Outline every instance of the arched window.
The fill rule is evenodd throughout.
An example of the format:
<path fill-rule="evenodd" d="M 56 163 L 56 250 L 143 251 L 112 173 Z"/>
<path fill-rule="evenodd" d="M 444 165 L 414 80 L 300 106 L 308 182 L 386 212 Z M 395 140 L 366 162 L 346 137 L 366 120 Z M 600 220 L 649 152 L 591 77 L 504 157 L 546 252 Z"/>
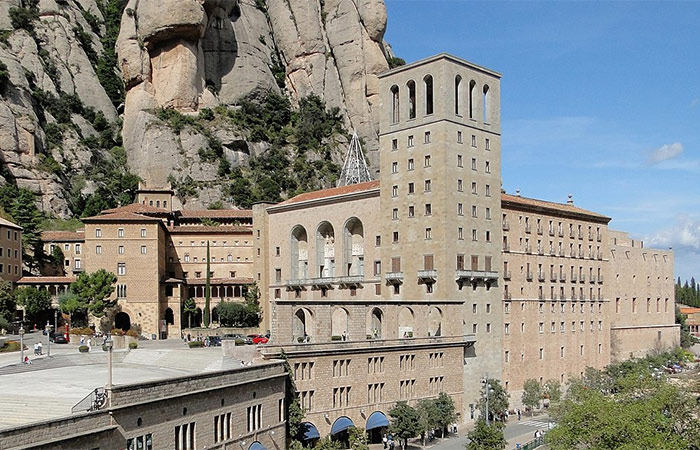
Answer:
<path fill-rule="evenodd" d="M 310 312 L 304 308 L 298 308 L 293 317 L 293 323 L 292 330 L 294 342 L 308 342 L 310 338 L 312 326 L 312 317 Z"/>
<path fill-rule="evenodd" d="M 433 78 L 431 75 L 427 75 L 424 79 L 425 103 L 425 114 L 429 115 L 433 114 Z"/>
<path fill-rule="evenodd" d="M 408 106 L 409 108 L 408 113 L 409 119 L 415 119 L 416 115 L 416 86 L 414 80 L 410 80 L 407 82 L 408 96 Z"/>
<path fill-rule="evenodd" d="M 160 207 L 160 200 L 157 200 L 156 203 L 156 205 L 159 209 Z"/>
<path fill-rule="evenodd" d="M 489 87 L 488 85 L 484 85 L 483 92 L 483 100 L 482 105 L 483 111 L 483 122 L 488 124 L 489 120 L 488 109 L 489 91 Z"/>
<path fill-rule="evenodd" d="M 475 94 L 475 90 L 476 84 L 474 80 L 471 80 L 469 86 L 469 118 L 474 118 L 474 110 Z"/>
<path fill-rule="evenodd" d="M 348 220 L 345 225 L 343 231 L 343 265 L 344 275 L 349 276 L 353 276 L 364 275 L 364 249 L 363 226 L 362 222 L 358 218 L 354 217 Z"/>
<path fill-rule="evenodd" d="M 290 240 L 290 247 L 291 259 L 290 263 L 291 273 L 291 279 L 301 279 L 308 278 L 308 242 L 307 233 L 304 227 L 299 224 L 292 229 Z"/>
<path fill-rule="evenodd" d="M 331 320 L 331 335 L 340 337 L 342 340 L 346 340 L 348 338 L 349 326 L 349 317 L 348 312 L 345 308 L 338 307 L 333 310 Z"/>
<path fill-rule="evenodd" d="M 428 316 L 428 332 L 429 336 L 442 336 L 442 327 L 441 329 L 442 321 L 442 313 L 440 309 L 434 306 L 430 308 Z"/>
<path fill-rule="evenodd" d="M 399 90 L 398 86 L 394 85 L 390 89 L 392 97 L 392 123 L 398 123 L 400 118 L 399 115 L 400 108 L 399 99 Z"/>
<path fill-rule="evenodd" d="M 414 318 L 414 314 L 412 310 L 408 307 L 404 307 L 399 311 L 399 315 L 398 338 L 408 338 L 413 337 Z"/>
<path fill-rule="evenodd" d="M 324 221 L 318 226 L 316 234 L 316 257 L 317 277 L 331 277 L 335 276 L 335 257 L 334 253 L 335 245 L 335 241 L 334 230 L 332 226 L 329 222 Z"/>
<path fill-rule="evenodd" d="M 380 339 L 382 336 L 382 329 L 383 313 L 381 309 L 374 307 L 367 318 L 367 325 L 366 334 L 373 339 Z"/>
<path fill-rule="evenodd" d="M 461 85 L 461 81 L 462 79 L 460 75 L 455 76 L 454 97 L 454 102 L 455 114 L 458 115 L 460 114 L 460 107 Z"/>

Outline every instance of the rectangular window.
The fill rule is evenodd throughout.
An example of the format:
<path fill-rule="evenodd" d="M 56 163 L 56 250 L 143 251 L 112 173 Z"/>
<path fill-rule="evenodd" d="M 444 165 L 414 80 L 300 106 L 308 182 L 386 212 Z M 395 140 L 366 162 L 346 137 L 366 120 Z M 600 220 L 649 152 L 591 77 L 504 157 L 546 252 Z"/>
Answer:
<path fill-rule="evenodd" d="M 101 245 L 97 245 L 95 249 L 96 249 L 96 254 L 102 254 L 102 247 Z"/>
<path fill-rule="evenodd" d="M 102 230 L 98 228 L 96 228 L 95 231 L 95 236 L 96 238 L 100 238 L 102 235 Z"/>
<path fill-rule="evenodd" d="M 457 131 L 457 143 L 458 143 L 462 144 L 463 142 L 462 132 L 461 131 Z"/>
<path fill-rule="evenodd" d="M 410 148 L 414 146 L 414 137 L 413 135 L 409 135 L 407 139 L 407 147 L 409 147 Z"/>
<path fill-rule="evenodd" d="M 457 167 L 463 168 L 463 162 L 462 155 L 457 154 Z"/>
<path fill-rule="evenodd" d="M 424 134 L 424 143 L 427 144 L 431 142 L 431 136 L 430 131 L 426 131 Z"/>
<path fill-rule="evenodd" d="M 393 220 L 397 220 L 398 218 L 398 208 L 393 208 L 392 211 L 392 218 Z"/>
<path fill-rule="evenodd" d="M 407 168 L 409 171 L 414 170 L 414 158 L 413 160 L 412 158 L 408 160 Z"/>
<path fill-rule="evenodd" d="M 124 237 L 124 230 L 123 228 L 119 228 L 118 231 L 118 237 Z"/>
<path fill-rule="evenodd" d="M 487 138 L 485 140 L 485 150 L 490 150 L 490 140 L 491 139 Z"/>
<path fill-rule="evenodd" d="M 424 191 L 426 192 L 430 192 L 431 190 L 431 180 L 425 180 L 424 185 Z"/>
<path fill-rule="evenodd" d="M 463 214 L 463 205 L 462 203 L 458 203 L 458 205 L 457 212 L 459 216 L 462 216 Z"/>
<path fill-rule="evenodd" d="M 381 261 L 374 261 L 374 275 L 377 276 L 381 275 Z"/>
<path fill-rule="evenodd" d="M 477 136 L 473 135 L 471 137 L 471 145 L 472 147 L 476 147 L 476 137 Z"/>
<path fill-rule="evenodd" d="M 425 228 L 425 238 L 426 240 L 430 240 L 431 238 L 431 228 L 427 227 L 429 228 Z"/>
<path fill-rule="evenodd" d="M 141 237 L 143 238 L 147 237 L 147 230 L 144 228 L 142 228 L 141 231 Z"/>
<path fill-rule="evenodd" d="M 486 173 L 490 173 L 490 163 L 491 162 L 487 161 L 485 163 L 485 171 Z"/>
<path fill-rule="evenodd" d="M 124 254 L 125 252 L 125 246 L 121 245 L 119 246 L 118 247 L 118 254 Z"/>
<path fill-rule="evenodd" d="M 472 182 L 472 194 L 478 194 L 477 185 L 477 183 L 476 182 Z"/>
<path fill-rule="evenodd" d="M 473 218 L 477 218 L 478 217 L 477 206 L 473 205 L 471 209 Z"/>
<path fill-rule="evenodd" d="M 408 194 L 414 194 L 415 192 L 415 190 L 414 183 L 412 182 L 408 184 Z"/>
<path fill-rule="evenodd" d="M 124 263 L 118 263 L 118 267 L 117 274 L 120 275 L 125 275 L 126 273 L 126 264 Z"/>
<path fill-rule="evenodd" d="M 145 246 L 141 246 L 141 254 L 146 254 L 147 252 L 147 247 Z"/>
<path fill-rule="evenodd" d="M 490 185 L 486 184 L 488 185 L 485 185 L 485 196 L 489 197 L 491 196 L 490 189 Z"/>
<path fill-rule="evenodd" d="M 458 238 L 459 240 L 463 240 L 463 229 L 462 227 L 458 227 Z"/>
<path fill-rule="evenodd" d="M 410 218 L 414 217 L 415 213 L 415 209 L 413 205 L 412 205 L 408 207 L 408 217 Z"/>
<path fill-rule="evenodd" d="M 392 151 L 398 150 L 398 140 L 396 139 L 392 139 L 391 147 Z"/>
<path fill-rule="evenodd" d="M 430 216 L 432 214 L 432 210 L 431 205 L 432 204 L 428 203 L 426 204 L 425 205 L 425 214 L 426 216 Z"/>
<path fill-rule="evenodd" d="M 398 243 L 399 241 L 399 233 L 398 231 L 394 231 L 392 234 L 392 237 L 393 243 Z"/>
<path fill-rule="evenodd" d="M 476 158 L 472 158 L 471 161 L 471 166 L 472 170 L 476 171 L 477 169 L 477 162 Z"/>
<path fill-rule="evenodd" d="M 392 188 L 392 197 L 396 198 L 397 196 L 398 198 L 398 186 L 396 185 L 395 184 Z"/>
<path fill-rule="evenodd" d="M 424 167 L 428 168 L 431 167 L 431 159 L 430 155 L 426 155 L 424 158 Z"/>
<path fill-rule="evenodd" d="M 392 173 L 394 174 L 398 173 L 398 162 L 392 162 Z"/>

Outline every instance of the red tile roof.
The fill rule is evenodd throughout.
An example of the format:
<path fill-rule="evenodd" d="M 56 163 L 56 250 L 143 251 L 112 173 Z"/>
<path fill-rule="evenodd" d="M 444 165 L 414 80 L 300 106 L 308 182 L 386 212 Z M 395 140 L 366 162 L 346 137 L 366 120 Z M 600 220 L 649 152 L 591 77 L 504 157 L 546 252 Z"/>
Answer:
<path fill-rule="evenodd" d="M 367 182 L 332 188 L 309 192 L 298 195 L 278 204 L 279 205 L 284 205 L 308 201 L 338 196 L 342 195 L 371 190 L 379 188 L 379 181 L 377 180 Z"/>
<path fill-rule="evenodd" d="M 696 313 L 700 312 L 700 308 L 692 307 L 681 307 L 680 309 L 679 307 L 681 314 L 687 315 Z"/>
<path fill-rule="evenodd" d="M 231 226 L 223 224 L 219 226 L 204 226 L 200 225 L 180 226 L 168 227 L 168 231 L 172 233 L 243 233 L 252 234 L 252 226 Z"/>
<path fill-rule="evenodd" d="M 58 276 L 25 276 L 16 281 L 17 284 L 67 284 L 75 282 L 77 278 L 75 277 L 66 276 L 62 277 Z"/>
<path fill-rule="evenodd" d="M 241 277 L 237 277 L 233 278 L 210 278 L 210 285 L 218 284 L 219 285 L 240 285 L 251 284 L 254 282 L 253 278 Z M 185 280 L 186 284 L 191 285 L 206 285 L 206 278 L 189 278 Z"/>
<path fill-rule="evenodd" d="M 170 214 L 169 210 L 158 208 L 144 204 L 138 203 L 131 204 L 115 208 L 105 210 L 101 212 L 102 214 L 121 213 L 150 214 Z"/>
<path fill-rule="evenodd" d="M 112 213 L 99 215 L 82 219 L 83 222 L 135 222 L 139 223 L 146 222 L 162 222 L 161 219 L 150 217 L 144 215 L 127 212 L 116 212 Z"/>
<path fill-rule="evenodd" d="M 179 211 L 180 217 L 185 218 L 252 218 L 252 210 L 221 209 L 219 210 L 183 210 Z"/>
<path fill-rule="evenodd" d="M 45 231 L 41 233 L 41 240 L 44 242 L 52 242 L 56 241 L 65 242 L 81 242 L 85 240 L 84 230 L 83 229 L 75 231 Z"/>
<path fill-rule="evenodd" d="M 21 230 L 23 228 L 18 225 L 8 220 L 1 217 L 0 218 L 0 225 L 7 226 L 7 227 L 16 228 Z"/>
<path fill-rule="evenodd" d="M 511 203 L 525 206 L 536 207 L 553 210 L 570 213 L 586 215 L 600 219 L 611 220 L 609 217 L 577 207 L 572 204 L 566 204 L 547 201 L 501 193 L 501 197 L 502 203 Z"/>

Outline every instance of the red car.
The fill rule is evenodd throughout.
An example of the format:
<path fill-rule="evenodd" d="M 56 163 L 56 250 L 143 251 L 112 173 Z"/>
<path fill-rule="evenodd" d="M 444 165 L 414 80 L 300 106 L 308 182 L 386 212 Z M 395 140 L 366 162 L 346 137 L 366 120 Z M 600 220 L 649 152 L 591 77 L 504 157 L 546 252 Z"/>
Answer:
<path fill-rule="evenodd" d="M 256 334 L 252 334 L 247 337 L 251 338 L 254 345 L 262 344 L 266 344 L 268 342 L 268 338 L 265 336 Z"/>

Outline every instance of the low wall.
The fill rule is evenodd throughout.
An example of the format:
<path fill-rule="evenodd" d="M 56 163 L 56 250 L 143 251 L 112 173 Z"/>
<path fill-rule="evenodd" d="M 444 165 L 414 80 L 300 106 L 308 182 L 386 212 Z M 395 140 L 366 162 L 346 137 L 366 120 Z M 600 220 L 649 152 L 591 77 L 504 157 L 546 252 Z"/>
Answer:
<path fill-rule="evenodd" d="M 247 336 L 251 334 L 259 334 L 263 332 L 258 328 L 246 328 L 224 327 L 217 328 L 187 328 L 183 329 L 184 335 L 190 334 L 193 339 L 200 335 L 203 337 L 212 336 L 222 336 L 226 334 L 240 334 L 244 336 Z"/>
<path fill-rule="evenodd" d="M 657 350 L 664 350 L 676 347 L 680 345 L 680 325 L 656 325 L 640 326 L 618 327 L 611 327 L 611 362 L 617 362 L 633 358 L 640 358 L 646 356 L 650 351 Z"/>

